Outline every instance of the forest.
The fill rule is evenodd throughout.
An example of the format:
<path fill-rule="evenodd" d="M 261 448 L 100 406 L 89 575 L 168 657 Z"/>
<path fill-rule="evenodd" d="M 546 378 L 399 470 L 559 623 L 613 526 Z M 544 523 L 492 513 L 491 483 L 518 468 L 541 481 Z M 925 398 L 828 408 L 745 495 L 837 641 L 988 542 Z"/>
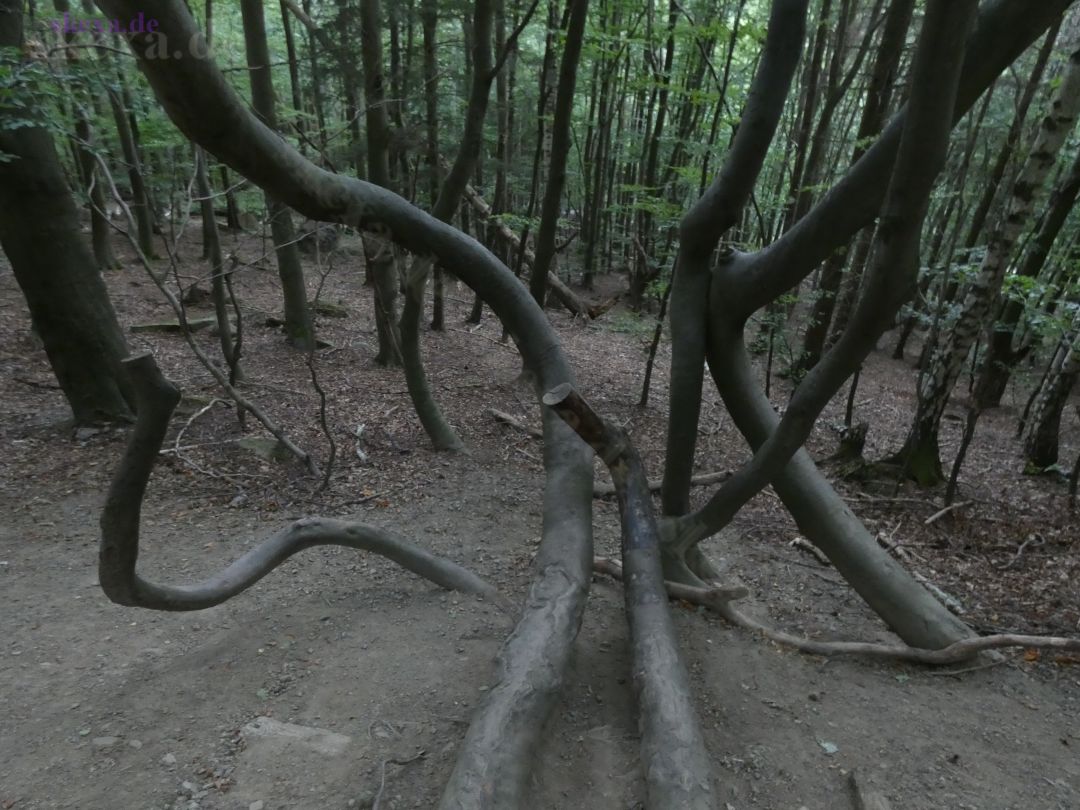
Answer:
<path fill-rule="evenodd" d="M 1080 792 L 1080 4 L 1057 0 L 0 0 L 0 554 L 0 809 L 149 807 L 176 810 L 303 808 L 856 808 L 1078 808 Z"/>

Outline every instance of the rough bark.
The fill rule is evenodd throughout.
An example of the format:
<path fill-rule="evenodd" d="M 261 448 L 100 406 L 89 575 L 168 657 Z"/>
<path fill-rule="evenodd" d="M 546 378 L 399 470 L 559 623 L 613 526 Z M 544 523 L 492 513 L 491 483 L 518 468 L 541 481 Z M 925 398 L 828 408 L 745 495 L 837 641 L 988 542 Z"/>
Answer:
<path fill-rule="evenodd" d="M 980 408 L 996 407 L 1000 402 L 1015 366 L 1030 350 L 1032 344 L 1016 345 L 1025 310 L 1023 296 L 1014 296 L 1005 303 L 994 326 L 983 357 L 979 380 L 976 386 L 976 394 Z M 1053 246 L 1075 206 L 1080 190 L 1080 151 L 1078 151 L 1070 167 L 1051 194 L 1047 209 L 1015 273 L 1016 278 L 1036 279 L 1043 272 Z"/>
<path fill-rule="evenodd" d="M 954 385 L 961 373 L 964 361 L 975 340 L 985 328 L 1010 263 L 1017 241 L 1030 220 L 1041 190 L 1080 111 L 1080 48 L 1073 51 L 1047 114 L 1043 120 L 1031 152 L 1011 190 L 1007 209 L 987 248 L 986 255 L 970 285 L 961 307 L 961 313 L 953 328 L 944 338 L 919 386 L 917 409 L 910 432 L 900 455 L 910 476 L 923 485 L 936 483 L 942 476 L 938 435 L 940 423 Z"/>
<path fill-rule="evenodd" d="M 1058 368 L 1044 383 L 1034 404 L 1024 445 L 1025 457 L 1029 468 L 1039 470 L 1049 468 L 1059 461 L 1059 435 L 1062 412 L 1080 374 L 1080 329 L 1076 330 L 1071 346 Z"/>

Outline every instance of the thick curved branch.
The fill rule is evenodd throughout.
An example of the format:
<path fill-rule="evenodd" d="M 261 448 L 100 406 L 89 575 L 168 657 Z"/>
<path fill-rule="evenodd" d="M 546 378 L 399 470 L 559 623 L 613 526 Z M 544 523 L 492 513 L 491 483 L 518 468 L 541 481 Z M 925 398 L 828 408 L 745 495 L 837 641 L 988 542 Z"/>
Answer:
<path fill-rule="evenodd" d="M 573 378 L 553 328 L 520 281 L 480 243 L 408 203 L 398 195 L 365 182 L 327 172 L 313 165 L 252 116 L 211 60 L 197 58 L 205 53 L 205 41 L 181 0 L 97 0 L 109 17 L 128 18 L 142 12 L 160 23 L 156 34 L 128 34 L 128 41 L 166 113 L 187 136 L 278 199 L 310 218 L 378 230 L 405 249 L 432 257 L 476 291 L 504 323 L 517 344 L 525 364 L 544 391 Z M 442 803 L 443 807 L 506 808 L 521 806 L 542 728 L 564 681 L 588 592 L 592 554 L 591 502 L 592 455 L 553 413 L 544 417 L 546 482 L 542 539 L 536 560 L 537 571 L 522 618 L 500 652 L 494 680 L 474 716 Z M 162 47 L 169 53 L 187 46 L 179 58 L 161 59 Z"/>
<path fill-rule="evenodd" d="M 471 572 L 382 529 L 364 524 L 321 518 L 305 518 L 280 531 L 208 579 L 192 585 L 180 586 L 160 585 L 141 578 L 136 571 L 139 548 L 140 514 L 147 483 L 163 442 L 171 414 L 180 398 L 180 392 L 163 377 L 151 354 L 142 354 L 123 361 L 136 394 L 137 418 L 122 461 L 115 473 L 101 518 L 101 540 L 99 556 L 99 580 L 105 594 L 117 604 L 167 611 L 193 611 L 218 605 L 249 588 L 294 554 L 317 545 L 338 545 L 376 553 L 445 588 L 473 593 L 489 598 L 506 608 L 508 603 L 493 586 Z"/>
<path fill-rule="evenodd" d="M 1071 638 L 1014 634 L 1000 634 L 967 638 L 940 649 L 930 650 L 904 645 L 895 645 L 864 642 L 814 640 L 784 632 L 752 619 L 736 609 L 732 603 L 749 595 L 748 589 L 740 586 L 711 586 L 703 588 L 667 581 L 665 585 L 669 596 L 711 609 L 733 625 L 761 634 L 771 640 L 809 654 L 822 656 L 855 655 L 888 660 L 907 661 L 937 666 L 960 663 L 984 651 L 1015 647 L 1080 651 L 1080 639 Z M 623 568 L 617 561 L 598 557 L 594 562 L 594 570 L 623 581 Z"/>
<path fill-rule="evenodd" d="M 806 14 L 809 0 L 774 0 L 768 25 L 768 33 L 758 69 L 753 80 L 735 138 L 717 178 L 680 222 L 681 250 L 694 255 L 711 253 L 724 233 L 735 225 L 753 190 L 782 114 L 792 80 L 799 61 L 805 36 Z"/>
<path fill-rule="evenodd" d="M 953 44 L 966 38 L 975 14 L 976 0 L 940 0 L 929 4 L 912 67 L 912 91 L 901 142 L 876 240 L 875 260 L 866 278 L 865 289 L 841 338 L 798 386 L 778 426 L 744 466 L 698 512 L 680 521 L 687 529 L 681 540 L 686 547 L 723 528 L 742 506 L 770 482 L 806 440 L 822 410 L 849 377 L 861 366 L 917 282 L 920 236 L 931 193 L 945 160 L 950 136 L 961 58 Z M 738 272 L 741 257 L 733 253 L 722 266 L 713 284 L 713 297 L 728 303 L 727 280 Z"/>
<path fill-rule="evenodd" d="M 755 260 L 738 278 L 738 298 L 742 317 L 747 317 L 802 280 L 834 251 L 875 218 L 880 210 L 899 145 L 907 111 L 906 106 L 892 120 L 875 143 L 815 207 L 780 239 L 756 255 Z M 967 41 L 964 64 L 953 113 L 953 123 L 958 122 L 996 78 L 1063 13 L 1074 0 L 987 0 L 980 8 L 975 29 Z"/>
<path fill-rule="evenodd" d="M 659 552 L 659 533 L 643 465 L 625 432 L 603 421 L 569 385 L 562 385 L 543 396 L 543 403 L 551 408 L 606 462 L 615 483 L 622 528 L 622 559 L 629 575 L 624 592 L 633 653 L 632 670 L 639 703 L 642 759 L 648 790 L 648 806 L 657 810 L 714 807 L 716 798 L 711 785 L 708 759 L 697 715 L 692 703 L 688 675 L 679 651 L 674 624 L 664 594 L 664 583 Z"/>
<path fill-rule="evenodd" d="M 715 181 L 680 222 L 680 248 L 675 265 L 671 302 L 672 351 L 669 414 L 662 498 L 664 515 L 682 515 L 689 510 L 689 493 L 701 406 L 706 338 L 707 304 L 709 293 L 709 259 L 723 234 L 735 224 L 752 192 L 778 124 L 802 50 L 808 0 L 774 0 L 764 51 L 732 146 Z"/>

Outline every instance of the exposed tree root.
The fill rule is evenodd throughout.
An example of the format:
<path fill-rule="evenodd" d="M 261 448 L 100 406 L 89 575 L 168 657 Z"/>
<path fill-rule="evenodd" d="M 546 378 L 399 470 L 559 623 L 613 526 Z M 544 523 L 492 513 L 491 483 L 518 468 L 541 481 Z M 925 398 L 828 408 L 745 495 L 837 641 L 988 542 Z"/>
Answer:
<path fill-rule="evenodd" d="M 625 590 L 625 602 L 632 643 L 632 671 L 639 704 L 642 762 L 647 784 L 648 806 L 654 810 L 710 809 L 717 805 L 704 740 L 690 693 L 688 675 L 678 648 L 675 627 L 665 598 L 659 546 L 659 531 L 641 459 L 623 431 L 603 421 L 567 383 L 546 394 L 542 399 L 598 453 L 609 468 L 616 487 L 622 530 L 622 557 L 629 575 Z"/>
<path fill-rule="evenodd" d="M 374 552 L 445 588 L 481 595 L 507 609 L 508 601 L 493 586 L 471 572 L 382 529 L 364 524 L 321 518 L 306 518 L 280 531 L 209 578 L 193 585 L 177 586 L 161 585 L 144 580 L 136 572 L 139 543 L 140 512 L 146 486 L 169 424 L 169 419 L 180 398 L 179 391 L 164 378 L 150 354 L 142 354 L 124 361 L 136 394 L 137 418 L 123 459 L 115 474 L 101 519 L 102 535 L 99 560 L 100 583 L 107 596 L 118 604 L 170 611 L 186 611 L 210 608 L 244 591 L 292 555 L 316 545 L 338 545 Z"/>
<path fill-rule="evenodd" d="M 702 588 L 666 581 L 665 586 L 669 596 L 714 610 L 733 625 L 760 633 L 771 640 L 809 654 L 824 656 L 856 655 L 934 665 L 954 664 L 970 659 L 981 651 L 1015 647 L 1080 651 L 1080 639 L 1074 638 L 1008 634 L 998 634 L 964 639 L 937 650 L 867 642 L 817 641 L 794 635 L 773 628 L 748 617 L 736 609 L 731 603 L 750 594 L 748 589 L 737 586 L 713 586 Z M 617 561 L 607 558 L 595 558 L 593 570 L 623 580 L 623 568 Z"/>

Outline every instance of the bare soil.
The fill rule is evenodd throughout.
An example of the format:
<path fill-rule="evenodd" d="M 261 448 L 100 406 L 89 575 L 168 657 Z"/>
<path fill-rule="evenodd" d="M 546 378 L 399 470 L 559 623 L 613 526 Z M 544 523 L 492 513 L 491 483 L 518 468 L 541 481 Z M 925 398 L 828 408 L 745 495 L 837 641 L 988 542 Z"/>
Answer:
<path fill-rule="evenodd" d="M 0 276 L 0 664 L 0 810 L 143 808 L 186 810 L 428 808 L 436 803 L 473 709 L 483 697 L 495 653 L 515 618 L 478 599 L 442 591 L 382 560 L 339 548 L 306 551 L 224 606 L 191 614 L 155 613 L 111 605 L 96 585 L 97 516 L 124 441 L 123 431 L 74 432 L 9 270 Z M 374 323 L 356 242 L 346 239 L 320 297 L 346 306 L 348 318 L 320 318 L 320 334 L 334 346 L 319 353 L 316 371 L 329 396 L 327 422 L 339 448 L 326 492 L 294 461 L 264 461 L 234 444 L 241 434 L 230 406 L 217 405 L 187 424 L 218 392 L 177 335 L 130 334 L 132 350 L 150 350 L 187 396 L 170 435 L 182 449 L 163 455 L 144 506 L 141 572 L 160 581 L 185 582 L 205 576 L 292 519 L 313 514 L 345 517 L 389 527 L 477 571 L 521 603 L 540 529 L 541 443 L 491 419 L 490 406 L 538 423 L 532 395 L 517 379 L 521 363 L 489 313 L 478 329 L 462 325 L 472 296 L 451 284 L 447 331 L 425 335 L 425 351 L 438 396 L 471 451 L 463 457 L 432 453 L 411 411 L 400 372 L 374 367 Z M 850 775 L 906 810 L 1080 808 L 1080 660 L 1015 650 L 1000 665 L 960 672 L 805 656 L 769 643 L 679 603 L 675 612 L 724 808 L 832 810 L 851 806 Z M 1019 389 L 1005 407 L 984 417 L 961 482 L 965 506 L 927 526 L 941 494 L 888 483 L 838 483 L 860 516 L 902 549 L 910 566 L 961 602 L 965 619 L 981 630 L 1080 634 L 1080 530 L 1059 482 L 1021 476 L 1014 430 Z M 532 807 L 635 808 L 644 796 L 620 586 L 598 577 L 579 639 L 571 678 L 536 759 Z M 753 615 L 814 637 L 891 640 L 892 636 L 834 572 L 789 544 L 798 533 L 772 492 L 765 492 L 708 548 L 731 580 L 751 587 Z M 587 397 L 604 414 L 627 425 L 656 475 L 663 445 L 668 345 L 662 346 L 649 408 L 636 409 L 651 320 L 616 311 L 591 324 L 552 312 Z M 264 320 L 278 311 L 276 278 L 258 237 L 228 237 L 226 247 L 251 266 L 240 274 L 249 393 L 325 465 L 327 450 L 307 365 Z M 899 447 L 913 407 L 912 368 L 877 353 L 864 372 L 857 414 L 871 423 L 867 456 L 880 457 Z M 143 270 L 130 263 L 106 278 L 124 325 L 172 318 Z M 706 395 L 699 470 L 733 469 L 748 453 L 714 394 Z M 619 528 L 613 502 L 595 501 L 597 553 L 616 554 Z M 821 459 L 834 452 L 843 400 L 831 405 L 809 447 Z M 188 226 L 181 274 L 200 275 L 196 226 Z M 1062 459 L 1080 453 L 1080 429 L 1071 414 L 1065 421 Z M 948 421 L 943 442 L 949 458 L 960 424 Z M 773 400 L 782 406 L 789 388 L 777 380 Z M 214 355 L 214 337 L 196 337 Z"/>

